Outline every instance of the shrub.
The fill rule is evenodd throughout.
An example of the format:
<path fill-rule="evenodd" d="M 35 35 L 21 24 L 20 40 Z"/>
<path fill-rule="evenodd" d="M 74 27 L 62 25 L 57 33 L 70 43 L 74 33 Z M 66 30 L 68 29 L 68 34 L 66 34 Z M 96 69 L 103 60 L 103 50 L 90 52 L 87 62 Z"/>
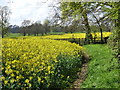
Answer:
<path fill-rule="evenodd" d="M 118 57 L 118 54 L 120 54 L 119 45 L 120 47 L 119 43 L 120 45 L 119 41 L 118 41 L 120 36 L 118 35 L 120 31 L 120 30 L 116 29 L 112 32 L 114 33 L 111 35 L 110 36 L 108 40 L 108 44 L 113 51 L 114 56 L 117 57 Z"/>

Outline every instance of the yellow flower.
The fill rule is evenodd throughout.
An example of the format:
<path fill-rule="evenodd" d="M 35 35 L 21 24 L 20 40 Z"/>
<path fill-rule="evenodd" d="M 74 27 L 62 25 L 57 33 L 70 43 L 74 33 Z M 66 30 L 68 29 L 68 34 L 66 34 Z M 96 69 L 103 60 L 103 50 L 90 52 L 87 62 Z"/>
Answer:
<path fill-rule="evenodd" d="M 33 77 L 29 77 L 29 78 L 31 81 Z"/>
<path fill-rule="evenodd" d="M 12 77 L 16 76 L 12 73 L 11 76 Z"/>
<path fill-rule="evenodd" d="M 21 76 L 16 76 L 16 79 L 21 79 Z"/>
<path fill-rule="evenodd" d="M 3 76 L 0 78 L 3 80 L 5 80 L 5 77 Z"/>
<path fill-rule="evenodd" d="M 38 76 L 38 82 L 42 81 L 41 80 L 40 76 L 39 78 Z"/>
<path fill-rule="evenodd" d="M 43 79 L 41 82 L 44 83 Z"/>
<path fill-rule="evenodd" d="M 22 68 L 22 71 L 24 71 L 24 68 Z"/>
<path fill-rule="evenodd" d="M 17 61 L 15 60 L 13 61 L 11 62 L 14 63 Z"/>
<path fill-rule="evenodd" d="M 19 72 L 20 71 L 16 71 L 17 75 Z"/>
<path fill-rule="evenodd" d="M 13 65 L 11 66 L 15 68 L 15 65 Z"/>
<path fill-rule="evenodd" d="M 49 74 L 52 72 L 49 70 L 48 73 Z"/>
<path fill-rule="evenodd" d="M 27 79 L 26 78 L 25 83 L 29 83 L 29 80 Z"/>
<path fill-rule="evenodd" d="M 54 73 L 54 71 L 51 71 L 51 73 Z"/>
<path fill-rule="evenodd" d="M 5 73 L 8 74 L 8 70 L 5 70 Z"/>
<path fill-rule="evenodd" d="M 21 75 L 19 75 L 20 78 L 25 78 Z"/>
<path fill-rule="evenodd" d="M 12 73 L 14 71 L 11 69 L 7 70 L 9 69 L 5 70 L 5 73 L 8 74 Z"/>
<path fill-rule="evenodd" d="M 69 76 L 66 77 L 69 78 Z"/>
<path fill-rule="evenodd" d="M 37 74 L 33 73 L 34 76 Z"/>
<path fill-rule="evenodd" d="M 32 86 L 29 82 L 29 87 L 31 87 Z"/>
<path fill-rule="evenodd" d="M 49 71 L 51 67 L 49 65 L 47 69 L 49 70 L 47 71 Z"/>
<path fill-rule="evenodd" d="M 9 82 L 6 80 L 5 79 L 4 84 L 7 84 Z"/>
<path fill-rule="evenodd" d="M 8 71 L 11 73 L 14 71 L 11 69 Z"/>
<path fill-rule="evenodd" d="M 12 79 L 11 78 L 10 83 L 12 83 L 16 80 Z"/>
<path fill-rule="evenodd" d="M 18 83 L 18 85 L 21 85 L 21 83 Z"/>
<path fill-rule="evenodd" d="M 6 67 L 9 69 L 12 67 L 9 65 Z"/>
<path fill-rule="evenodd" d="M 35 69 L 31 68 L 31 72 L 32 71 Z"/>

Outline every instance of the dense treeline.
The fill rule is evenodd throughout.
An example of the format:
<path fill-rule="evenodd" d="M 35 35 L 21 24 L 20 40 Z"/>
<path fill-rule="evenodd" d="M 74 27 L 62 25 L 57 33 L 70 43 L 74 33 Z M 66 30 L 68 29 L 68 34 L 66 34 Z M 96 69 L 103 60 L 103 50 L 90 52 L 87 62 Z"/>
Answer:
<path fill-rule="evenodd" d="M 85 28 L 83 25 L 79 25 L 76 29 L 74 29 L 75 25 L 72 30 L 72 26 L 59 26 L 59 25 L 55 27 L 53 26 L 48 26 L 50 27 L 46 29 L 46 32 L 44 26 L 41 24 L 34 23 L 36 24 L 34 24 L 33 24 L 27 27 L 20 27 L 16 25 L 10 25 L 9 28 L 11 33 L 23 33 L 25 30 L 26 35 L 30 35 L 34 34 L 36 36 L 42 34 L 40 35 L 45 35 L 46 33 L 55 32 L 60 32 L 71 33 L 80 32 L 85 33 L 85 30 L 84 32 Z M 110 32 L 113 30 L 108 28 L 110 27 L 103 26 L 102 25 L 103 31 L 104 32 Z M 99 32 L 98 27 L 94 25 L 91 26 L 91 27 L 93 31 L 91 32 Z"/>

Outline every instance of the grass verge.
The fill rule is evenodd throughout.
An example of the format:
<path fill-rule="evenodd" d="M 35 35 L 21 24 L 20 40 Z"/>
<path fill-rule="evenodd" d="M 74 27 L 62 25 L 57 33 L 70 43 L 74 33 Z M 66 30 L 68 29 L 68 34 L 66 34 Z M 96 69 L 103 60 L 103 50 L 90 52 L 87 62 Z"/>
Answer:
<path fill-rule="evenodd" d="M 118 60 L 114 58 L 113 59 L 112 51 L 107 47 L 108 46 L 103 44 L 101 45 L 95 44 L 93 45 L 86 45 L 84 46 L 89 54 L 92 58 L 93 59 L 89 62 L 88 67 L 88 75 L 85 81 L 82 83 L 81 88 L 120 88 L 119 83 L 120 83 L 119 80 L 120 80 L 119 76 L 119 72 L 120 70 L 117 68 L 119 68 L 118 65 Z"/>

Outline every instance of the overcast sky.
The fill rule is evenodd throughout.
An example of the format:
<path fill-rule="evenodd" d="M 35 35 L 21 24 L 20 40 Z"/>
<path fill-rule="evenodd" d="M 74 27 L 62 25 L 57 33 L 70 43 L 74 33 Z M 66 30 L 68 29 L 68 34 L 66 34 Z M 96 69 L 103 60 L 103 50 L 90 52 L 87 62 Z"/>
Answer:
<path fill-rule="evenodd" d="M 54 0 L 0 0 L 0 6 L 7 6 L 5 5 L 9 6 L 10 9 L 12 13 L 11 12 L 10 19 L 10 24 L 15 25 L 13 24 L 17 25 L 21 25 L 22 21 L 25 20 L 29 20 L 34 21 L 34 22 L 39 20 L 39 21 L 43 22 L 45 18 L 46 19 L 48 16 L 49 18 L 51 14 L 51 10 L 50 7 L 47 7 L 53 3 L 53 1 L 56 1 Z"/>

